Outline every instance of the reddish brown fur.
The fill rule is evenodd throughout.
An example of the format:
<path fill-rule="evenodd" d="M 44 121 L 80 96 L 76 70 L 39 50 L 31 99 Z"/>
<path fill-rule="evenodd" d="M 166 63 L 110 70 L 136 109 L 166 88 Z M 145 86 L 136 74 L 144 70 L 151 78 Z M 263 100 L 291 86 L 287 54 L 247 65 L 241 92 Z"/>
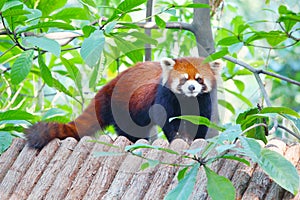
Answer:
<path fill-rule="evenodd" d="M 91 135 L 101 128 L 103 128 L 111 123 L 112 118 L 111 114 L 112 110 L 111 104 L 117 105 L 118 108 L 130 110 L 130 113 L 134 115 L 144 111 L 143 110 L 148 108 L 149 109 L 154 102 L 158 85 L 161 79 L 162 70 L 159 62 L 145 62 L 143 63 L 139 63 L 123 72 L 103 87 L 96 95 L 89 105 L 80 116 L 73 121 L 67 124 L 51 123 L 46 123 L 40 122 L 32 126 L 25 130 L 29 145 L 35 148 L 41 148 L 54 138 L 58 138 L 63 139 L 67 137 L 73 137 L 79 140 L 82 137 L 86 135 Z M 198 71 L 192 66 L 200 66 L 203 59 L 201 58 L 182 58 L 180 59 L 176 59 L 176 64 L 173 71 L 182 71 L 194 76 Z M 201 76 L 208 76 L 209 78 L 214 80 L 214 76 L 208 64 L 204 64 L 199 69 Z M 174 73 L 170 73 L 170 77 L 177 75 Z"/>

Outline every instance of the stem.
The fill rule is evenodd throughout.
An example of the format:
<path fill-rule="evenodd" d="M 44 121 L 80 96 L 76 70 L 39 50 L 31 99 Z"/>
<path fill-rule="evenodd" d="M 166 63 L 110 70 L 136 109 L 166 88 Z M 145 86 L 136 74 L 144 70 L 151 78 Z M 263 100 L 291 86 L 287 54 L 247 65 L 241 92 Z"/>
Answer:
<path fill-rule="evenodd" d="M 300 136 L 293 132 L 287 128 L 281 125 L 278 125 L 278 128 L 280 128 L 284 130 L 290 134 L 292 135 L 299 140 L 300 140 Z"/>

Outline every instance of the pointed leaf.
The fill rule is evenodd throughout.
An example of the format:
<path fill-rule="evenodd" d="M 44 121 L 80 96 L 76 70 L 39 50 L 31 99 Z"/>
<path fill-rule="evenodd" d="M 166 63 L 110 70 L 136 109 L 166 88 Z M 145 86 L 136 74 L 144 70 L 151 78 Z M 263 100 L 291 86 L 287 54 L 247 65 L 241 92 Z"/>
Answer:
<path fill-rule="evenodd" d="M 263 148 L 261 152 L 261 162 L 258 163 L 263 170 L 278 184 L 285 189 L 295 195 L 296 195 L 300 186 L 299 181 L 299 175 L 295 167 L 287 160 L 281 155 L 278 153 L 274 151 L 267 149 Z"/>
<path fill-rule="evenodd" d="M 25 51 L 21 53 L 12 66 L 11 73 L 11 82 L 16 85 L 17 84 L 21 83 L 27 76 L 29 73 L 31 69 L 33 60 L 34 52 L 35 51 L 30 50 L 29 51 Z"/>
<path fill-rule="evenodd" d="M 212 200 L 221 200 L 219 199 L 226 200 L 231 200 L 235 199 L 235 189 L 229 179 L 226 178 L 217 174 L 209 168 L 205 166 L 204 167 L 207 178 L 207 191 Z"/>
<path fill-rule="evenodd" d="M 166 22 L 157 15 L 153 16 L 155 17 L 155 22 L 158 27 L 162 29 L 164 29 L 166 26 Z"/>
<path fill-rule="evenodd" d="M 39 48 L 52 53 L 53 54 L 57 57 L 59 57 L 61 52 L 61 48 L 58 42 L 54 40 L 48 38 L 42 37 L 38 37 L 32 36 L 30 37 L 26 37 L 24 40 L 29 43 L 35 46 L 39 47 Z"/>
<path fill-rule="evenodd" d="M 38 57 L 38 62 L 40 69 L 41 72 L 41 76 L 42 78 L 49 87 L 53 87 L 53 79 L 52 75 L 50 71 L 46 65 L 41 54 L 39 54 Z"/>
<path fill-rule="evenodd" d="M 105 42 L 105 38 L 102 30 L 96 30 L 87 38 L 83 41 L 80 53 L 82 57 L 86 63 L 88 65 L 91 67 L 95 66 L 96 64 L 99 60 L 104 47 Z"/>
<path fill-rule="evenodd" d="M 1 131 L 0 132 L 0 155 L 6 150 L 8 149 L 12 142 L 12 140 L 13 138 L 9 132 Z"/>
<path fill-rule="evenodd" d="M 0 113 L 0 121 L 5 120 L 30 120 L 35 119 L 35 116 L 27 112 L 19 110 L 7 110 L 9 111 L 1 112 Z"/>
<path fill-rule="evenodd" d="M 194 189 L 194 186 L 196 182 L 196 179 L 199 167 L 200 167 L 200 163 L 196 163 L 189 172 L 185 175 L 183 179 L 181 179 L 176 187 L 168 193 L 164 199 L 165 200 L 185 200 L 189 198 L 189 197 L 192 193 Z"/>

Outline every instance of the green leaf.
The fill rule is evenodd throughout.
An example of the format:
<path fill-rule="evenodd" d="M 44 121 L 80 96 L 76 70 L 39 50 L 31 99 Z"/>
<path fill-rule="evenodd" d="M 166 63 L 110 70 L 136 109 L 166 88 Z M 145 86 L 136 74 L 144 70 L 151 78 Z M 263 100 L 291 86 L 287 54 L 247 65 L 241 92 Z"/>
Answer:
<path fill-rule="evenodd" d="M 140 168 L 141 170 L 145 170 L 147 168 L 152 167 L 152 168 L 157 166 L 160 162 L 157 160 L 148 160 L 148 162 L 143 163 Z"/>
<path fill-rule="evenodd" d="M 216 142 L 214 143 L 223 144 L 224 144 L 225 141 L 228 142 L 232 143 L 240 136 L 242 132 L 241 127 L 239 124 L 235 125 L 230 125 L 232 124 L 228 125 L 227 125 L 226 130 L 221 133 L 216 137 Z M 213 137 L 212 139 L 214 139 Z"/>
<path fill-rule="evenodd" d="M 141 149 L 145 148 L 154 149 L 166 152 L 171 154 L 180 155 L 179 153 L 170 149 L 160 147 L 146 144 L 141 144 L 137 143 L 137 144 L 130 145 L 125 147 L 125 151 L 131 151 L 131 152 L 138 149 L 143 148 Z"/>
<path fill-rule="evenodd" d="M 227 46 L 229 46 L 233 44 L 240 43 L 240 40 L 235 36 L 231 36 L 223 38 L 218 42 L 218 45 Z"/>
<path fill-rule="evenodd" d="M 80 0 L 81 3 L 82 1 L 82 3 L 90 6 L 94 8 L 97 7 L 97 6 L 93 0 Z"/>
<path fill-rule="evenodd" d="M 0 121 L 5 120 L 31 120 L 35 119 L 35 116 L 27 112 L 19 110 L 8 110 L 10 111 L 0 112 Z"/>
<path fill-rule="evenodd" d="M 48 0 L 41 0 L 37 1 L 37 8 L 42 11 L 44 17 L 45 16 L 49 16 L 50 14 L 51 13 L 56 10 L 63 7 L 67 2 L 67 0 L 51 0 L 51 2 L 50 4 Z"/>
<path fill-rule="evenodd" d="M 278 184 L 285 189 L 295 195 L 297 194 L 300 185 L 299 182 L 299 175 L 295 167 L 287 160 L 284 157 L 278 153 L 264 148 L 261 152 L 261 158 L 259 163 L 258 163 L 263 170 Z"/>
<path fill-rule="evenodd" d="M 250 162 L 247 160 L 243 158 L 235 156 L 235 155 L 226 154 L 220 157 L 226 159 L 235 160 L 241 162 L 247 165 L 248 166 L 250 166 Z"/>
<path fill-rule="evenodd" d="M 115 42 L 117 46 L 121 49 L 123 53 L 131 59 L 133 63 L 136 63 L 143 60 L 143 54 L 138 50 L 141 50 L 142 49 L 138 47 L 133 44 L 132 43 L 132 42 L 124 40 L 124 39 L 118 36 L 114 35 Z"/>
<path fill-rule="evenodd" d="M 81 74 L 77 67 L 69 60 L 65 59 L 66 58 L 61 57 L 61 60 L 63 64 L 66 68 L 68 72 L 68 74 L 70 77 L 74 82 L 80 93 L 82 92 L 82 82 L 81 84 L 82 79 Z"/>
<path fill-rule="evenodd" d="M 83 41 L 80 53 L 86 64 L 91 67 L 95 66 L 99 60 L 104 47 L 105 42 L 105 38 L 102 30 L 96 30 L 87 38 Z"/>
<path fill-rule="evenodd" d="M 89 88 L 92 88 L 96 86 L 98 78 L 98 75 L 101 74 L 100 69 L 99 71 L 100 67 L 100 64 L 96 65 L 95 65 L 91 76 L 89 82 Z"/>
<path fill-rule="evenodd" d="M 150 164 L 147 162 L 146 162 L 142 164 L 140 168 L 142 170 L 144 170 L 150 167 Z"/>
<path fill-rule="evenodd" d="M 2 9 L 7 0 L 0 0 L 0 11 L 2 11 Z"/>
<path fill-rule="evenodd" d="M 194 186 L 196 182 L 196 179 L 199 167 L 200 167 L 200 163 L 196 163 L 192 168 L 184 177 L 181 181 L 179 181 L 178 185 L 165 196 L 164 200 L 185 200 L 189 198 L 189 197 L 192 193 L 194 189 Z"/>
<path fill-rule="evenodd" d="M 273 47 L 286 40 L 287 38 L 287 36 L 284 32 L 280 31 L 273 31 L 267 32 L 261 31 L 259 32 L 254 32 L 254 34 L 248 38 L 245 42 L 247 44 L 248 44 L 252 42 L 257 40 L 266 39 L 269 44 Z"/>
<path fill-rule="evenodd" d="M 88 37 L 97 29 L 93 26 L 85 25 L 82 29 L 83 33 L 85 37 Z"/>
<path fill-rule="evenodd" d="M 295 117 L 300 118 L 300 115 L 295 111 L 287 107 L 267 107 L 263 108 L 260 112 L 261 113 L 273 113 L 282 114 L 280 115 L 285 114 L 290 115 Z"/>
<path fill-rule="evenodd" d="M 204 59 L 203 63 L 206 63 L 211 62 L 218 59 L 223 57 L 224 56 L 228 54 L 228 49 L 226 48 L 223 49 L 210 55 Z"/>
<path fill-rule="evenodd" d="M 95 152 L 93 153 L 94 157 L 99 157 L 114 156 L 122 156 L 127 154 L 123 152 Z"/>
<path fill-rule="evenodd" d="M 185 116 L 181 116 L 170 118 L 169 121 L 171 121 L 175 119 L 181 119 L 186 120 L 194 124 L 199 125 L 204 125 L 210 128 L 213 128 L 217 130 L 222 131 L 224 130 L 224 128 L 215 124 L 211 122 L 210 121 L 210 120 L 204 117 L 200 116 L 195 116 L 187 115 L 183 115 Z"/>
<path fill-rule="evenodd" d="M 221 99 L 219 99 L 218 102 L 219 104 L 226 108 L 230 111 L 231 111 L 232 114 L 235 114 L 235 109 L 232 105 L 232 104 L 225 100 Z"/>
<path fill-rule="evenodd" d="M 53 87 L 53 78 L 51 73 L 49 69 L 46 65 L 41 54 L 39 54 L 38 57 L 38 62 L 40 69 L 41 72 L 41 76 L 44 81 L 48 86 Z"/>
<path fill-rule="evenodd" d="M 60 109 L 56 108 L 52 108 L 50 109 L 43 115 L 41 120 L 43 121 L 50 120 L 48 119 L 53 118 L 59 116 L 65 116 L 66 114 L 66 112 Z"/>
<path fill-rule="evenodd" d="M 58 22 L 42 22 L 38 23 L 38 24 L 27 27 L 23 28 L 25 29 L 19 29 L 21 30 L 17 31 L 18 34 L 32 30 L 36 29 L 49 28 L 53 28 L 69 30 L 74 30 L 74 27 L 71 25 L 66 23 Z"/>
<path fill-rule="evenodd" d="M 117 21 L 115 21 L 108 23 L 105 27 L 105 33 L 107 34 L 111 33 L 111 32 L 114 28 L 117 23 Z"/>
<path fill-rule="evenodd" d="M 155 22 L 157 26 L 161 29 L 164 29 L 166 26 L 166 22 L 157 15 L 153 16 L 155 17 Z"/>
<path fill-rule="evenodd" d="M 244 90 L 245 88 L 245 86 L 244 82 L 239 80 L 233 79 L 234 83 L 239 90 L 241 94 Z"/>
<path fill-rule="evenodd" d="M 254 139 L 241 136 L 239 138 L 241 142 L 243 149 L 242 151 L 244 155 L 245 155 L 251 158 L 253 162 L 259 162 L 261 153 L 261 147 L 259 143 Z"/>
<path fill-rule="evenodd" d="M 13 1 L 1 0 L 1 4 L 5 3 L 4 4 L 2 8 L 2 11 L 6 11 L 7 9 L 21 5 L 23 5 L 23 3 L 19 1 Z"/>
<path fill-rule="evenodd" d="M 67 7 L 69 8 L 65 8 L 59 12 L 53 15 L 52 16 L 53 19 L 60 19 L 68 22 L 71 20 L 69 19 L 85 20 L 89 20 L 89 14 L 86 9 L 77 7 Z"/>
<path fill-rule="evenodd" d="M 189 167 L 185 167 L 179 171 L 177 177 L 178 181 L 180 181 L 184 178 L 187 171 Z"/>
<path fill-rule="evenodd" d="M 30 51 L 25 51 L 21 53 L 14 63 L 13 63 L 11 71 L 11 82 L 16 85 L 20 83 L 26 78 L 29 73 L 32 66 L 33 59 L 34 55 L 34 51 L 32 50 L 28 50 Z"/>
<path fill-rule="evenodd" d="M 235 198 L 235 189 L 229 179 L 226 178 L 217 174 L 209 168 L 206 166 L 204 166 L 207 178 L 207 191 L 212 200 L 221 200 L 219 199 L 226 200 L 234 200 Z"/>
<path fill-rule="evenodd" d="M 53 87 L 57 89 L 58 91 L 62 92 L 67 95 L 71 97 L 73 97 L 72 93 L 67 89 L 66 89 L 64 85 L 57 80 L 58 79 L 53 78 Z"/>
<path fill-rule="evenodd" d="M 5 151 L 8 149 L 12 142 L 13 138 L 9 132 L 1 131 L 0 132 L 0 155 Z"/>
<path fill-rule="evenodd" d="M 136 38 L 136 39 L 145 43 L 156 45 L 158 44 L 157 40 L 152 38 L 153 37 L 150 37 L 146 34 L 141 32 L 135 31 L 131 32 L 128 34 L 130 35 Z"/>
<path fill-rule="evenodd" d="M 241 124 L 242 130 L 244 131 L 254 125 L 263 123 L 264 124 L 268 124 L 269 120 L 269 117 L 265 114 L 258 114 L 259 112 L 258 108 L 253 108 L 241 113 L 240 113 L 236 120 L 237 125 L 238 124 Z M 265 143 L 267 143 L 266 132 L 266 131 L 265 127 L 261 126 L 257 126 L 259 127 L 255 127 L 247 131 L 245 134 L 248 137 L 253 138 L 261 140 Z"/>
<path fill-rule="evenodd" d="M 250 107 L 253 107 L 253 105 L 249 99 L 248 99 L 241 94 L 235 92 L 231 90 L 225 88 L 226 91 L 234 95 L 245 103 Z"/>
<path fill-rule="evenodd" d="M 4 18 L 9 17 L 18 16 L 23 15 L 30 14 L 32 13 L 26 10 L 20 9 L 9 9 L 5 11 L 2 13 L 2 15 Z"/>
<path fill-rule="evenodd" d="M 47 38 L 43 37 L 39 37 L 31 36 L 30 37 L 26 37 L 24 40 L 29 43 L 35 46 L 39 47 L 39 48 L 52 53 L 53 54 L 57 57 L 59 57 L 61 52 L 61 48 L 58 42 L 54 40 Z"/>
<path fill-rule="evenodd" d="M 107 21 L 110 22 L 117 18 L 119 14 L 125 15 L 124 14 L 129 12 L 140 5 L 146 2 L 148 0 L 125 0 L 123 1 L 118 5 L 113 14 Z"/>

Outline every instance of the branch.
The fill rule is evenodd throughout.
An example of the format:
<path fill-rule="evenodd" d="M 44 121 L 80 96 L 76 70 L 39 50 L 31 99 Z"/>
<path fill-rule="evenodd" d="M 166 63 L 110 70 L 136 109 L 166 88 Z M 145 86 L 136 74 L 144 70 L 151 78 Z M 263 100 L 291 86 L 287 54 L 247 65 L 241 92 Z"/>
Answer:
<path fill-rule="evenodd" d="M 247 69 L 253 73 L 256 74 L 264 74 L 280 79 L 290 83 L 294 84 L 298 86 L 300 86 L 300 82 L 297 81 L 281 75 L 267 71 L 261 69 L 257 69 L 246 63 L 233 57 L 229 56 L 223 56 L 224 59 L 239 65 Z"/>
<path fill-rule="evenodd" d="M 281 125 L 278 125 L 278 128 L 280 128 L 284 130 L 295 137 L 299 140 L 300 140 L 300 136 L 293 132 L 287 128 Z"/>
<path fill-rule="evenodd" d="M 193 32 L 194 30 L 192 25 L 188 23 L 180 22 L 166 22 L 166 28 L 169 29 L 174 29 L 187 30 Z M 136 23 L 133 23 L 136 25 L 140 27 L 140 28 L 149 29 L 157 29 L 159 28 L 156 24 L 155 22 L 140 22 Z M 116 28 L 124 28 L 124 26 L 116 26 Z M 125 28 L 127 28 L 126 26 Z"/>

